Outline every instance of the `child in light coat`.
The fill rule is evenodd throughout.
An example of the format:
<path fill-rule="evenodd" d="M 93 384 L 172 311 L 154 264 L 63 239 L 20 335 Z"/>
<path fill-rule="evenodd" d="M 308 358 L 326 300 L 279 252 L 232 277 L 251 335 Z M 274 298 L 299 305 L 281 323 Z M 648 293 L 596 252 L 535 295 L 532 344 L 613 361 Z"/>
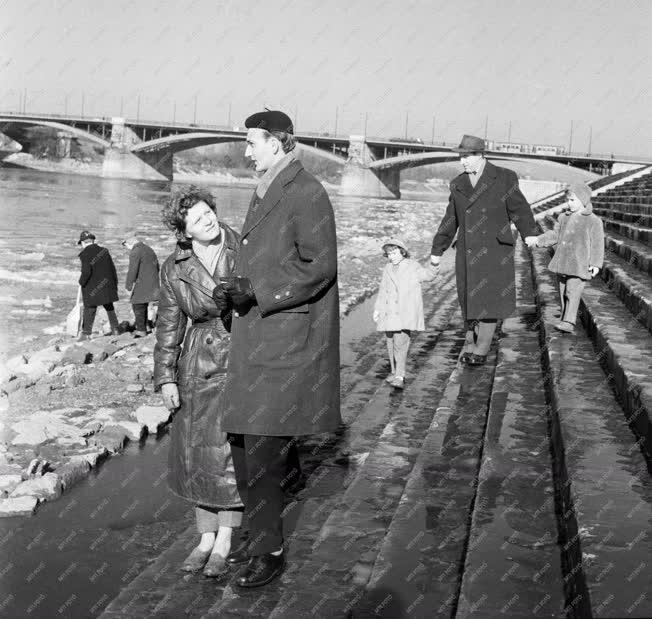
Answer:
<path fill-rule="evenodd" d="M 396 389 L 403 389 L 408 351 L 412 331 L 425 331 L 421 282 L 434 278 L 438 272 L 433 267 L 424 268 L 416 261 L 409 258 L 408 248 L 402 240 L 395 238 L 383 244 L 383 252 L 390 262 L 384 267 L 372 318 L 377 324 L 377 330 L 385 332 L 387 347 L 390 361 L 391 373 L 386 380 Z"/>
<path fill-rule="evenodd" d="M 581 296 L 585 284 L 598 273 L 603 264 L 604 254 L 604 235 L 602 220 L 592 212 L 591 190 L 584 182 L 569 186 L 567 193 L 569 211 L 561 213 L 553 229 L 533 238 L 529 243 L 530 247 L 544 247 L 555 246 L 555 253 L 548 266 L 549 270 L 558 274 L 561 305 L 561 321 L 554 327 L 563 332 L 573 332 Z"/>

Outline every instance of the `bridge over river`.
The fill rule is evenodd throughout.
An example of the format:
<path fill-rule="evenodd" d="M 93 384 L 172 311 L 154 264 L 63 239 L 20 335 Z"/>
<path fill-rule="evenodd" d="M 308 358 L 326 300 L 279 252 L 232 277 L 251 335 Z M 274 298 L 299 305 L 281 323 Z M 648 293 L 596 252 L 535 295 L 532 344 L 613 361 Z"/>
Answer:
<path fill-rule="evenodd" d="M 23 152 L 29 153 L 34 145 L 30 130 L 35 127 L 47 127 L 56 131 L 59 142 L 58 153 L 64 157 L 70 155 L 70 143 L 74 140 L 87 140 L 102 147 L 104 154 L 102 175 L 106 177 L 159 180 L 173 180 L 173 154 L 201 146 L 231 142 L 244 141 L 247 131 L 222 126 L 173 123 L 104 117 L 65 116 L 49 114 L 25 114 L 0 112 L 0 131 L 21 145 Z M 306 133 L 297 133 L 296 138 L 302 148 L 343 164 L 340 192 L 345 195 L 366 196 L 385 198 L 400 198 L 400 170 L 407 168 L 459 160 L 458 155 L 452 151 L 452 146 L 374 138 L 360 135 L 340 136 Z M 607 155 L 511 153 L 488 151 L 488 160 L 536 161 L 549 166 L 551 162 L 609 174 L 616 171 L 616 164 L 633 167 L 652 163 L 641 159 L 619 158 Z"/>

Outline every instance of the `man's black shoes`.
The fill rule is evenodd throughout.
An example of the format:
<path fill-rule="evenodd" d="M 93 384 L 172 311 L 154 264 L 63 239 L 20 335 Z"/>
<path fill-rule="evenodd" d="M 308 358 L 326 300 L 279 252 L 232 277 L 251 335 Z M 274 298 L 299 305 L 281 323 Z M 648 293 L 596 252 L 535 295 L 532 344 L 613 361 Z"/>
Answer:
<path fill-rule="evenodd" d="M 231 565 L 237 565 L 247 563 L 251 557 L 249 555 L 247 551 L 247 545 L 245 544 L 230 553 L 226 558 L 226 562 Z"/>
<path fill-rule="evenodd" d="M 285 565 L 285 554 L 283 551 L 280 555 L 275 555 L 268 553 L 263 555 L 251 557 L 247 565 L 242 568 L 235 579 L 235 584 L 240 587 L 247 588 L 252 588 L 262 586 L 267 584 L 279 576 L 283 572 Z"/>

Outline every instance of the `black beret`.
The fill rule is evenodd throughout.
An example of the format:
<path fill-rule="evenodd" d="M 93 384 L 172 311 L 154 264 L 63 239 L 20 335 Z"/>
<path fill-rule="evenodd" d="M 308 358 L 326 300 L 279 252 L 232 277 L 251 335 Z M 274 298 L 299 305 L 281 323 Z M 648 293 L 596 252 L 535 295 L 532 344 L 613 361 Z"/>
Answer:
<path fill-rule="evenodd" d="M 291 119 L 283 112 L 275 110 L 268 110 L 256 113 L 248 117 L 245 121 L 245 128 L 256 128 L 263 129 L 267 131 L 279 131 L 293 134 L 294 130 Z"/>

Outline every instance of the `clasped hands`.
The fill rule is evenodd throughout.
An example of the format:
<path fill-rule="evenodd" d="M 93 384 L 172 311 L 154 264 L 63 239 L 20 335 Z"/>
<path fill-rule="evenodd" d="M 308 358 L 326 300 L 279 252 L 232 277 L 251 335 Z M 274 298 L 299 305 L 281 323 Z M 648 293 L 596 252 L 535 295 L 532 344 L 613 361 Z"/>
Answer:
<path fill-rule="evenodd" d="M 526 244 L 528 248 L 538 247 L 537 238 L 537 236 L 527 236 L 523 239 Z"/>
<path fill-rule="evenodd" d="M 256 300 L 254 291 L 250 279 L 245 277 L 231 276 L 233 277 L 224 277 L 220 278 L 220 284 L 214 288 L 212 295 L 214 301 L 219 309 L 222 310 L 227 309 L 230 298 L 236 308 L 244 306 L 248 304 L 255 304 Z"/>

